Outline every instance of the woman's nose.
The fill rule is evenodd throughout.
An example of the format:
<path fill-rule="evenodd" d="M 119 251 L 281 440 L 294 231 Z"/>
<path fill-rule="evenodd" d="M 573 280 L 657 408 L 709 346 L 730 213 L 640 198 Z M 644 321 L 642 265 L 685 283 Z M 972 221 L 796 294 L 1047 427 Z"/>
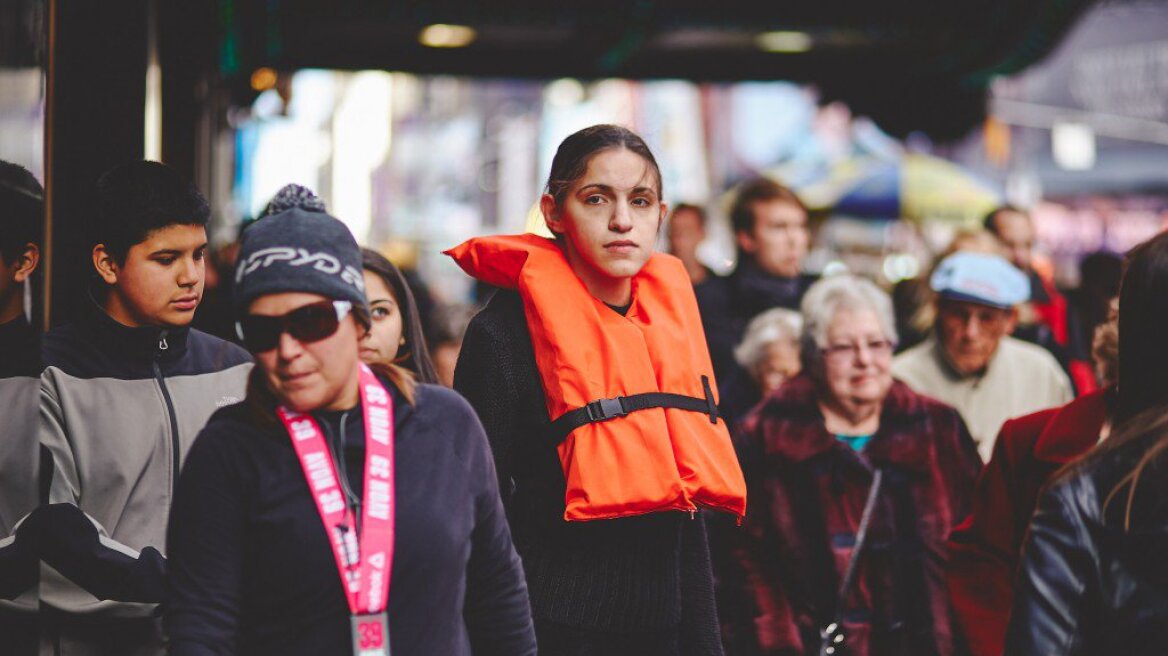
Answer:
<path fill-rule="evenodd" d="M 610 229 L 617 232 L 626 232 L 632 228 L 632 217 L 626 204 L 622 203 L 617 203 L 609 224 Z"/>

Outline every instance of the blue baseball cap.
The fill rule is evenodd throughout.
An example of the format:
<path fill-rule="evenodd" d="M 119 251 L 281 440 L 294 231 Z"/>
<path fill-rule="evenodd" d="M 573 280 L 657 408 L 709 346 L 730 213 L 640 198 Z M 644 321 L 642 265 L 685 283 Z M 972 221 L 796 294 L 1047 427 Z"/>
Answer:
<path fill-rule="evenodd" d="M 974 252 L 958 252 L 946 258 L 937 268 L 930 280 L 931 289 L 943 298 L 981 304 L 999 308 L 1008 309 L 1029 299 L 1031 292 L 1029 278 L 1000 255 Z"/>

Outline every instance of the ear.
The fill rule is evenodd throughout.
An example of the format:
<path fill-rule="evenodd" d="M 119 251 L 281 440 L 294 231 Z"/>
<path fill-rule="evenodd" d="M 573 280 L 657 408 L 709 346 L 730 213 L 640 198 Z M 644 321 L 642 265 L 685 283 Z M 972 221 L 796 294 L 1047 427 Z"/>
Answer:
<path fill-rule="evenodd" d="M 106 283 L 111 285 L 116 284 L 118 277 L 118 266 L 112 255 L 109 253 L 104 244 L 98 244 L 93 247 L 92 256 L 93 264 L 98 274 Z"/>
<path fill-rule="evenodd" d="M 757 244 L 753 236 L 744 230 L 739 230 L 735 232 L 735 236 L 738 247 L 744 252 L 752 255 L 756 253 L 757 249 Z"/>
<path fill-rule="evenodd" d="M 560 235 L 564 234 L 566 230 L 560 217 L 560 213 L 557 207 L 554 197 L 550 194 L 544 194 L 540 200 L 540 208 L 549 231 L 556 235 Z"/>
<path fill-rule="evenodd" d="M 667 202 L 663 201 L 660 204 L 660 211 L 658 224 L 657 228 L 657 232 L 659 233 L 666 217 L 668 216 L 669 207 Z"/>
<path fill-rule="evenodd" d="M 1011 308 L 1011 309 L 1007 318 L 1006 329 L 1005 334 L 1009 335 L 1012 334 L 1017 326 L 1019 319 L 1019 313 L 1017 307 Z"/>
<path fill-rule="evenodd" d="M 39 249 L 34 243 L 27 243 L 23 251 L 17 258 L 14 279 L 15 283 L 22 283 L 29 279 L 39 264 Z"/>

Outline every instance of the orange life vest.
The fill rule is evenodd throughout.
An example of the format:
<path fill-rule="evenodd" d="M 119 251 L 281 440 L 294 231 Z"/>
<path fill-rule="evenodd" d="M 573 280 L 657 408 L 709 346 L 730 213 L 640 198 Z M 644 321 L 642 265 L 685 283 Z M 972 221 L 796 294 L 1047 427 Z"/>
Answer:
<path fill-rule="evenodd" d="M 572 270 L 554 240 L 528 235 L 474 238 L 447 252 L 469 275 L 495 286 L 517 290 L 521 295 L 550 416 L 567 434 L 557 448 L 567 485 L 565 519 L 570 521 L 616 518 L 666 510 L 692 511 L 700 506 L 743 515 L 745 510 L 745 483 L 724 422 L 717 419 L 713 371 L 691 283 L 679 259 L 656 253 L 632 280 L 632 304 L 624 317 L 593 297 Z"/>

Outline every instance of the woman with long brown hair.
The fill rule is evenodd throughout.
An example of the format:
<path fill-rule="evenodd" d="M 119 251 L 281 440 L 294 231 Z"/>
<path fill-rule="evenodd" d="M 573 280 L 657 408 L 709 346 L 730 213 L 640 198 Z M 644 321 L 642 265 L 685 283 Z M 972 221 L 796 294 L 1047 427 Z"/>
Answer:
<path fill-rule="evenodd" d="M 1119 379 L 1112 434 L 1101 446 L 1057 477 L 1040 498 L 1024 549 L 1006 643 L 1007 655 L 1058 655 L 1163 654 L 1168 636 L 1168 570 L 1163 565 L 1168 548 L 1168 375 L 1168 342 L 1161 334 L 1168 323 L 1168 233 L 1162 233 L 1132 250 L 1121 287 L 1119 306 Z"/>

